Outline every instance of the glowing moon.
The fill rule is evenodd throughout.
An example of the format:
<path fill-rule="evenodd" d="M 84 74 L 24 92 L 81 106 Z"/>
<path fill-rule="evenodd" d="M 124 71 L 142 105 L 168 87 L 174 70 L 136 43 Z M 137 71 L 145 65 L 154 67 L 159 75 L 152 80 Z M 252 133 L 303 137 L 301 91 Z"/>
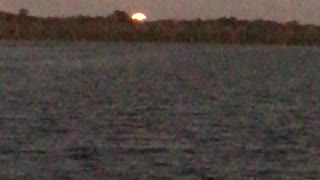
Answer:
<path fill-rule="evenodd" d="M 143 15 L 145 14 L 138 12 L 140 13 L 136 13 L 132 15 L 132 20 L 136 21 L 141 22 L 145 21 L 147 19 L 146 15 Z"/>

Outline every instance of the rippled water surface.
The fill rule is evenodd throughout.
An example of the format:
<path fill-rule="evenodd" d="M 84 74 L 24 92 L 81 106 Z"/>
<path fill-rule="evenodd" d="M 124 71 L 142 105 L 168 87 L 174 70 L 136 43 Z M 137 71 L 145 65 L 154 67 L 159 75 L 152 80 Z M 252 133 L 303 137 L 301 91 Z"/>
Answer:
<path fill-rule="evenodd" d="M 204 44 L 159 44 L 137 43 L 110 43 L 24 42 L 0 41 L 0 179 L 133 179 L 257 179 L 320 179 L 320 49 L 315 47 L 251 46 L 223 46 Z"/>

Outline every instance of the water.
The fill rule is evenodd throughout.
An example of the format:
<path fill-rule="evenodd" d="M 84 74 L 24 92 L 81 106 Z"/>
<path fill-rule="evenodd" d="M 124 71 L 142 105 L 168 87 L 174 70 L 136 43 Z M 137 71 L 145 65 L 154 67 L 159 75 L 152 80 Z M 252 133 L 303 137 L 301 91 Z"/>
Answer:
<path fill-rule="evenodd" d="M 28 42 L 0 41 L 0 179 L 196 179 L 320 179 L 320 132 L 320 85 L 320 50 L 315 47 L 254 46 L 223 46 L 203 44 L 106 43 Z"/>

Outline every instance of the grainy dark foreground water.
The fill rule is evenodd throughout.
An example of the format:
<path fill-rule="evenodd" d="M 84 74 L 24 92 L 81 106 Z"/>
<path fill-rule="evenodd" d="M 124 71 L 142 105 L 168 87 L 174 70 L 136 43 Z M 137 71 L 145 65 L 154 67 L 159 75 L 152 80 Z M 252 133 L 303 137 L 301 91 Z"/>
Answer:
<path fill-rule="evenodd" d="M 320 49 L 312 47 L 252 46 L 219 46 L 200 44 L 86 43 L 40 42 L 24 42 L 0 41 L 0 180 L 41 179 L 63 180 L 100 179 L 132 180 L 141 179 L 178 179 L 185 180 L 192 179 L 253 180 L 268 179 L 287 180 L 320 179 Z"/>

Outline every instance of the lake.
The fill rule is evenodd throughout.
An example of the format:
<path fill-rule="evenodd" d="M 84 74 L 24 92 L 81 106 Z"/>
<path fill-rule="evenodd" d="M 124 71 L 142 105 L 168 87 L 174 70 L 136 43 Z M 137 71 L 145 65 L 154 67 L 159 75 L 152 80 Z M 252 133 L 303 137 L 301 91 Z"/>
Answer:
<path fill-rule="evenodd" d="M 158 179 L 308 179 L 320 179 L 320 49 L 316 47 L 274 46 L 237 46 L 202 44 L 154 43 L 107 43 L 42 41 L 44 42 L 0 41 L 0 179 Z"/>

